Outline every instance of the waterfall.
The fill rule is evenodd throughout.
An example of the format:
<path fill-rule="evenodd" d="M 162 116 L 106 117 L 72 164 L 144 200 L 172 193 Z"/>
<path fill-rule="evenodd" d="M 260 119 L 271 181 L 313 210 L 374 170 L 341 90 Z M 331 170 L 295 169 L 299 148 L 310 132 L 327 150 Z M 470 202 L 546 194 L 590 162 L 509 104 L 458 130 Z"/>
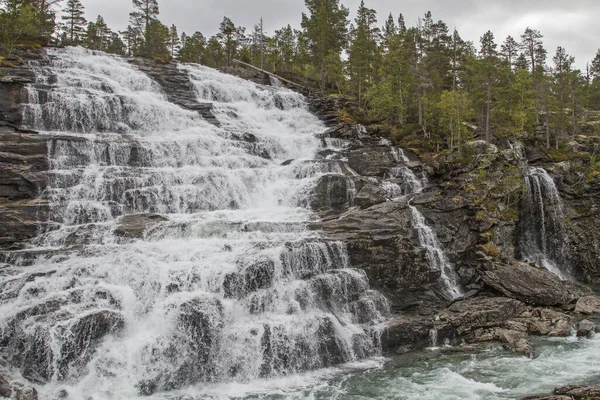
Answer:
<path fill-rule="evenodd" d="M 564 218 L 562 204 L 559 193 L 551 176 L 543 168 L 532 168 L 525 174 L 520 223 L 519 247 L 522 258 L 533 261 L 563 278 L 569 277 L 565 259 L 565 250 L 566 232 L 563 222 Z"/>
<path fill-rule="evenodd" d="M 463 292 L 458 282 L 458 278 L 451 263 L 448 260 L 435 233 L 431 227 L 427 225 L 425 218 L 421 212 L 415 207 L 409 204 L 412 219 L 412 223 L 417 232 L 420 245 L 426 249 L 426 256 L 432 270 L 440 272 L 440 278 L 445 289 L 449 297 L 454 298 L 461 296 Z M 420 179 L 407 165 L 401 165 L 389 169 L 385 176 L 381 186 L 386 192 L 389 199 L 394 200 L 402 197 L 414 195 L 422 193 L 428 184 L 425 172 Z M 391 151 L 397 163 L 408 163 L 409 159 L 400 148 L 392 147 Z"/>
<path fill-rule="evenodd" d="M 417 230 L 420 244 L 426 249 L 426 256 L 433 270 L 440 272 L 440 277 L 448 293 L 453 299 L 462 295 L 462 291 L 458 283 L 457 277 L 452 266 L 447 259 L 436 236 L 431 227 L 427 225 L 424 217 L 420 211 L 415 207 L 410 204 L 413 226 Z"/>
<path fill-rule="evenodd" d="M 49 136 L 50 182 L 42 197 L 49 201 L 54 230 L 43 231 L 0 276 L 0 358 L 29 380 L 38 384 L 41 399 L 54 399 L 61 390 L 68 392 L 69 398 L 126 399 L 201 385 L 252 381 L 326 367 L 375 355 L 380 349 L 378 336 L 388 311 L 387 301 L 380 293 L 370 290 L 365 272 L 351 268 L 344 244 L 324 241 L 306 227 L 312 212 L 302 206 L 321 175 L 340 171 L 335 161 L 318 168 L 307 167 L 319 149 L 323 124 L 308 111 L 303 97 L 284 88 L 263 87 L 195 64 L 181 66 L 194 85 L 199 101 L 212 102 L 220 127 L 205 122 L 200 115 L 169 102 L 159 85 L 121 58 L 77 48 L 49 49 L 50 65 L 33 65 L 38 81 L 29 87 L 29 104 L 25 105 L 25 125 Z M 154 222 L 141 238 L 128 238 L 118 234 L 121 225 L 138 214 L 150 215 Z M 31 266 L 21 268 L 18 258 L 38 254 Z"/>

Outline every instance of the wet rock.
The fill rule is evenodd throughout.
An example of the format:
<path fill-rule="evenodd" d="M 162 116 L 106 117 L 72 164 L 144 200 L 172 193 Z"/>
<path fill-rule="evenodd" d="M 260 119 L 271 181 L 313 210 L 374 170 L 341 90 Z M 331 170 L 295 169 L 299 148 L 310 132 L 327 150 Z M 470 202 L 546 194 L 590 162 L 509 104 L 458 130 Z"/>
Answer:
<path fill-rule="evenodd" d="M 517 340 L 514 344 L 514 346 L 516 353 L 526 356 L 531 358 L 533 355 L 533 348 L 531 344 L 527 339 L 523 338 Z"/>
<path fill-rule="evenodd" d="M 0 375 L 0 397 L 3 397 L 10 398 L 12 394 L 12 391 L 11 386 L 8 380 L 4 376 Z"/>
<path fill-rule="evenodd" d="M 320 178 L 316 186 L 313 190 L 313 195 L 311 196 L 310 205 L 314 210 L 325 209 L 331 209 L 337 211 L 342 211 L 349 205 L 348 190 L 348 178 L 342 175 L 325 175 Z"/>
<path fill-rule="evenodd" d="M 360 175 L 365 176 L 382 176 L 392 167 L 398 164 L 390 147 L 386 146 L 381 147 L 367 148 L 350 152 L 348 159 L 348 166 Z"/>
<path fill-rule="evenodd" d="M 379 185 L 366 184 L 360 191 L 356 196 L 355 201 L 356 205 L 362 208 L 367 208 L 377 204 L 385 202 L 387 199 L 387 194 Z"/>
<path fill-rule="evenodd" d="M 572 326 L 570 322 L 562 319 L 557 322 L 548 336 L 553 337 L 567 337 L 571 336 L 572 332 Z"/>
<path fill-rule="evenodd" d="M 580 386 L 568 386 L 556 388 L 554 391 L 554 394 L 559 395 L 569 396 L 574 399 L 577 400 L 583 399 L 588 400 L 600 399 L 600 385 L 592 385 L 586 386 L 582 385 Z"/>
<path fill-rule="evenodd" d="M 70 331 L 60 350 L 60 355 L 56 364 L 58 368 L 57 375 L 60 380 L 67 377 L 69 373 L 86 367 L 85 366 L 95 351 L 97 345 L 102 338 L 109 334 L 117 332 L 124 328 L 125 322 L 121 313 L 113 311 L 100 311 L 83 316 L 70 326 Z"/>
<path fill-rule="evenodd" d="M 208 382 L 214 379 L 217 372 L 215 368 L 216 356 L 219 352 L 223 325 L 223 307 L 220 300 L 208 297 L 204 298 L 199 297 L 184 302 L 177 307 L 177 327 L 173 336 L 163 338 L 155 345 L 147 349 L 146 362 L 155 374 L 153 378 L 142 380 L 136 385 L 141 395 L 148 396 L 158 391 L 165 390 L 172 390 L 200 382 Z"/>
<path fill-rule="evenodd" d="M 577 313 L 588 315 L 593 314 L 600 313 L 600 297 L 594 296 L 584 296 L 579 299 L 576 304 L 575 311 Z"/>
<path fill-rule="evenodd" d="M 561 306 L 574 302 L 583 295 L 590 292 L 589 289 L 561 279 L 546 269 L 533 267 L 529 264 L 520 262 L 506 263 L 489 261 L 482 265 L 482 279 L 485 285 L 507 297 L 519 300 L 531 305 L 546 306 Z"/>
<path fill-rule="evenodd" d="M 16 396 L 16 400 L 38 400 L 38 394 L 36 389 L 34 388 L 26 388 L 18 390 L 17 391 Z"/>
<path fill-rule="evenodd" d="M 588 320 L 582 320 L 576 324 L 577 335 L 581 337 L 585 337 L 589 335 L 594 332 L 594 324 Z"/>
<path fill-rule="evenodd" d="M 135 58 L 130 61 L 159 84 L 166 94 L 169 101 L 182 107 L 189 110 L 198 112 L 206 121 L 214 125 L 219 126 L 220 124 L 213 112 L 213 107 L 211 103 L 202 103 L 198 101 L 196 90 L 187 73 L 179 69 L 177 63 L 161 63 L 151 59 Z"/>
<path fill-rule="evenodd" d="M 223 287 L 224 293 L 227 298 L 236 298 L 240 299 L 257 290 L 267 288 L 271 286 L 274 278 L 275 268 L 273 261 L 269 260 L 264 260 L 252 264 L 247 267 L 241 272 L 228 273 L 225 277 Z"/>
<path fill-rule="evenodd" d="M 128 238 L 133 238 L 137 239 L 142 238 L 145 232 L 150 228 L 158 223 L 167 221 L 168 219 L 162 216 L 154 214 L 138 214 L 134 215 L 129 215 L 122 217 L 115 231 L 115 235 Z"/>

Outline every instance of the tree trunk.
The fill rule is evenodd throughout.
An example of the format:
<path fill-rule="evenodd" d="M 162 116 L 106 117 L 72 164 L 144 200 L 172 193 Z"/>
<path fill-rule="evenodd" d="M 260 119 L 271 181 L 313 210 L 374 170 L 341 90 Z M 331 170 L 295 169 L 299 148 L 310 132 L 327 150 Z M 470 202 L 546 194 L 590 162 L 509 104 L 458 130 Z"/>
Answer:
<path fill-rule="evenodd" d="M 488 82 L 487 89 L 486 114 L 486 130 L 485 137 L 487 142 L 490 143 L 491 141 L 491 87 L 489 83 Z"/>
<path fill-rule="evenodd" d="M 547 107 L 546 108 L 546 116 L 545 120 L 546 126 L 546 146 L 549 150 L 550 148 L 550 132 L 549 115 L 549 111 Z"/>

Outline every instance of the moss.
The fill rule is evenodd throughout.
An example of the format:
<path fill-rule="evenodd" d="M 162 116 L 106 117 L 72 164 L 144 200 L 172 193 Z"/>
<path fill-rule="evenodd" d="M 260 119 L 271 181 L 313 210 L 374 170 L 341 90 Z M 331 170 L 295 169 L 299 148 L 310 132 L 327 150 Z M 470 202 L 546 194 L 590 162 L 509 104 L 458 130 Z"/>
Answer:
<path fill-rule="evenodd" d="M 550 158 L 554 162 L 562 162 L 571 160 L 576 159 L 586 159 L 588 155 L 571 151 L 567 151 L 562 149 L 549 148 L 543 148 L 542 150 L 546 156 Z"/>
<path fill-rule="evenodd" d="M 587 215 L 591 212 L 591 208 L 588 206 L 576 206 L 574 208 L 578 215 L 583 215 L 583 216 Z"/>
<path fill-rule="evenodd" d="M 500 251 L 497 245 L 492 242 L 488 242 L 486 243 L 478 246 L 485 254 L 491 257 L 495 258 L 499 258 L 500 256 Z"/>
<path fill-rule="evenodd" d="M 509 208 L 505 210 L 498 213 L 498 219 L 503 221 L 510 222 L 515 222 L 519 220 L 519 211 L 515 208 Z"/>

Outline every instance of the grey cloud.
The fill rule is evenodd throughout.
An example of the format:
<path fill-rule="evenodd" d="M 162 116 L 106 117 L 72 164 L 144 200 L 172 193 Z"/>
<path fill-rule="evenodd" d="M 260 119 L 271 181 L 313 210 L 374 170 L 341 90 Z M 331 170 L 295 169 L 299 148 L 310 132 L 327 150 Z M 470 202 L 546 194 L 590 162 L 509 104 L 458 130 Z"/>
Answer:
<path fill-rule="evenodd" d="M 565 47 L 568 52 L 576 57 L 578 68 L 584 68 L 586 63 L 592 59 L 600 46 L 600 26 L 595 19 L 600 13 L 600 2 L 596 0 L 509 0 L 486 1 L 466 0 L 453 1 L 447 0 L 365 0 L 367 6 L 376 9 L 381 23 L 391 11 L 395 17 L 402 12 L 408 25 L 415 25 L 418 19 L 429 9 L 435 20 L 442 19 L 452 30 L 455 26 L 463 38 L 473 41 L 477 46 L 480 36 L 487 30 L 493 31 L 499 44 L 508 34 L 518 39 L 527 26 L 540 30 L 545 37 L 544 41 L 550 60 L 558 45 Z M 262 16 L 268 33 L 288 24 L 299 28 L 301 14 L 305 9 L 303 0 L 159 0 L 162 21 L 167 24 L 176 24 L 180 32 L 192 33 L 197 30 L 209 36 L 216 32 L 223 16 L 228 16 L 237 24 L 251 29 Z M 127 24 L 131 3 L 127 0 L 83 0 L 89 19 L 101 13 L 113 29 L 123 29 Z M 341 0 L 354 13 L 361 0 Z"/>

